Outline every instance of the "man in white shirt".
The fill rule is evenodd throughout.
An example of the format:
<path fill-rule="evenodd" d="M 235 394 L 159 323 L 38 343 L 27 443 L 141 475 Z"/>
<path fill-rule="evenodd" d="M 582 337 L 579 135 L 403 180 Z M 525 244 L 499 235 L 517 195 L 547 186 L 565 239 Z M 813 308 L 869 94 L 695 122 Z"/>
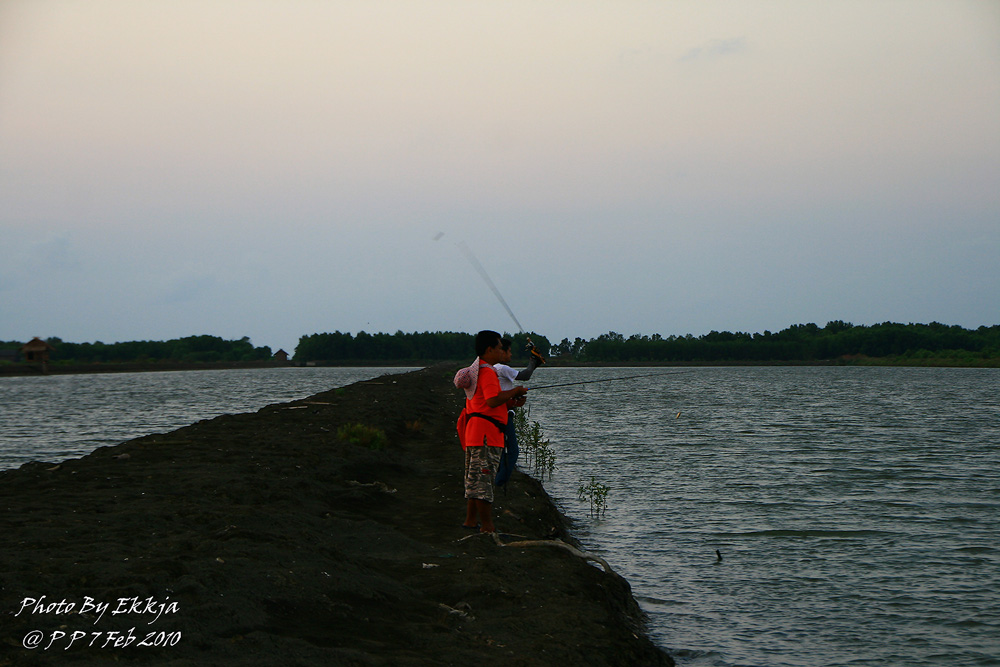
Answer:
<path fill-rule="evenodd" d="M 497 363 L 492 366 L 496 372 L 502 391 L 513 389 L 515 381 L 525 381 L 529 379 L 537 366 L 545 361 L 533 346 L 529 348 L 531 352 L 528 366 L 520 371 L 509 366 L 512 356 L 511 346 L 512 342 L 508 337 L 501 340 L 502 356 L 501 363 Z M 513 408 L 523 406 L 526 400 L 523 395 L 507 403 L 509 408 L 507 426 L 505 433 L 506 442 L 504 454 L 501 459 L 495 482 L 498 487 L 505 487 L 514 467 L 519 454 Z"/>
<path fill-rule="evenodd" d="M 499 363 L 492 365 L 499 378 L 501 390 L 508 390 L 512 388 L 515 381 L 525 381 L 529 380 L 533 372 L 544 360 L 532 345 L 528 366 L 520 371 L 509 366 L 512 356 L 511 346 L 513 342 L 508 338 L 503 338 L 501 344 L 504 355 L 503 363 Z M 520 404 L 523 405 L 523 397 Z"/>

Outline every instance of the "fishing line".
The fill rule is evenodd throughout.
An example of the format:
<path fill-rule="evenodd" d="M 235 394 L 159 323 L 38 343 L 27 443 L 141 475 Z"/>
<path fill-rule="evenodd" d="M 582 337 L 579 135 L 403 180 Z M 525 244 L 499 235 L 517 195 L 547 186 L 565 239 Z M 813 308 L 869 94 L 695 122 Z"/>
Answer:
<path fill-rule="evenodd" d="M 464 241 L 460 241 L 457 245 L 463 252 L 468 260 L 478 272 L 518 327 L 520 333 L 524 334 L 525 331 L 485 269 L 472 252 L 470 248 L 466 245 Z"/>
<path fill-rule="evenodd" d="M 558 387 L 562 387 L 593 383 L 652 377 L 674 374 L 683 374 L 687 371 L 672 371 L 667 372 L 639 375 L 610 378 L 588 380 L 539 386 L 537 387 L 525 387 L 530 391 Z"/>

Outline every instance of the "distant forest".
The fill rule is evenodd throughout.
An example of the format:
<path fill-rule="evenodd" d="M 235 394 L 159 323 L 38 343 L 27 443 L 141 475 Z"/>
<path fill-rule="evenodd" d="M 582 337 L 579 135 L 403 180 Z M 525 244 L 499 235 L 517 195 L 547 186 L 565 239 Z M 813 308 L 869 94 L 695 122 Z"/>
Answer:
<path fill-rule="evenodd" d="M 624 335 L 610 332 L 589 340 L 578 338 L 553 344 L 542 334 L 527 334 L 543 353 L 559 363 L 616 363 L 683 364 L 708 363 L 887 363 L 910 365 L 999 366 L 1000 362 L 1000 325 L 969 330 L 956 325 L 885 323 L 867 326 L 832 320 L 822 328 L 815 324 L 796 324 L 776 333 L 711 332 L 701 336 Z M 473 353 L 473 334 L 442 332 L 435 333 L 351 334 L 337 332 L 302 336 L 296 349 L 294 360 L 319 362 L 453 360 L 470 358 Z M 524 334 L 513 335 L 514 361 L 526 361 Z"/>
<path fill-rule="evenodd" d="M 321 333 L 300 337 L 293 359 L 297 362 L 353 363 L 374 362 L 402 362 L 418 364 L 428 361 L 463 360 L 472 360 L 475 356 L 474 334 L 450 332 L 405 333 L 398 331 L 394 334 L 360 332 L 356 335 L 338 332 Z M 511 335 L 514 359 L 527 359 L 525 351 L 528 336 L 543 351 L 547 351 L 551 346 L 544 336 L 532 333 Z"/>
<path fill-rule="evenodd" d="M 1000 366 L 1000 325 L 969 330 L 956 325 L 883 323 L 874 325 L 857 325 L 837 320 L 820 327 L 815 324 L 797 324 L 775 333 L 712 332 L 699 336 L 623 335 L 612 331 L 589 340 L 578 338 L 553 344 L 543 334 L 513 334 L 514 364 L 524 364 L 527 358 L 525 347 L 529 336 L 543 354 L 557 364 L 714 364 L 718 363 L 773 364 L 818 363 L 973 366 Z M 447 332 L 353 334 L 337 332 L 301 336 L 292 361 L 320 365 L 423 365 L 439 361 L 465 361 L 474 356 L 474 334 Z M 248 338 L 230 340 L 204 335 L 159 342 L 151 341 L 112 343 L 71 343 L 50 337 L 52 363 L 174 362 L 179 363 L 226 362 L 258 362 L 272 359 L 271 347 L 254 347 Z M 17 350 L 23 342 L 0 342 L 0 350 Z"/>
<path fill-rule="evenodd" d="M 813 323 L 795 325 L 776 333 L 711 332 L 701 336 L 625 336 L 611 331 L 587 342 L 578 338 L 572 342 L 567 339 L 552 347 L 551 353 L 558 356 L 567 355 L 575 361 L 600 362 L 707 363 L 876 363 L 880 362 L 910 365 L 1000 366 L 1000 325 L 969 330 L 956 325 L 883 323 L 869 326 L 858 326 L 842 321 L 832 321 L 822 328 Z"/>
<path fill-rule="evenodd" d="M 238 340 L 226 340 L 216 336 L 200 335 L 165 341 L 138 341 L 107 344 L 101 342 L 89 343 L 77 343 L 65 342 L 58 338 L 50 338 L 45 341 L 55 349 L 49 354 L 53 363 L 97 363 L 152 362 L 201 363 L 218 362 L 245 362 L 271 359 L 272 353 L 269 347 L 254 347 L 246 336 Z M 24 342 L 0 342 L 0 349 L 19 349 Z"/>

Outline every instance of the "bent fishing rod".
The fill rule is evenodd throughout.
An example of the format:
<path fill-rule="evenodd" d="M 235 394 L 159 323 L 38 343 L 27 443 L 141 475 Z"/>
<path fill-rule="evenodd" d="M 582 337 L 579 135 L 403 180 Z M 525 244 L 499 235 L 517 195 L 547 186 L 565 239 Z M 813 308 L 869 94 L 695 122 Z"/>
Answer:
<path fill-rule="evenodd" d="M 500 302 L 506 311 L 517 326 L 520 333 L 525 336 L 528 344 L 526 349 L 534 351 L 532 353 L 539 359 L 541 363 L 545 363 L 545 359 L 538 353 L 532 340 L 526 333 L 523 327 L 520 323 L 485 269 L 463 240 L 456 244 L 465 255 L 468 260 L 477 271 Z"/>
<path fill-rule="evenodd" d="M 504 298 L 482 265 L 464 241 L 459 241 L 456 245 L 460 248 L 470 263 L 477 271 L 503 306 L 522 334 L 526 333 Z M 526 387 L 529 391 L 543 389 L 601 382 L 605 382 L 640 378 L 682 373 L 685 371 L 672 371 L 658 373 L 612 378 L 590 380 L 531 387 Z M 533 347 L 534 345 L 530 338 L 526 336 L 529 346 Z M 442 234 L 434 238 L 439 239 Z"/>
<path fill-rule="evenodd" d="M 506 311 L 517 326 L 522 335 L 525 331 L 498 289 L 482 265 L 463 240 L 456 244 L 465 255 L 468 260 L 477 271 L 500 302 Z"/>
<path fill-rule="evenodd" d="M 632 379 L 654 377 L 675 374 L 682 374 L 687 371 L 671 371 L 666 372 L 638 375 L 609 378 L 604 378 L 571 382 L 546 385 L 535 387 L 524 387 L 529 391 L 533 391 L 558 387 L 562 387 L 595 383 L 616 381 Z"/>

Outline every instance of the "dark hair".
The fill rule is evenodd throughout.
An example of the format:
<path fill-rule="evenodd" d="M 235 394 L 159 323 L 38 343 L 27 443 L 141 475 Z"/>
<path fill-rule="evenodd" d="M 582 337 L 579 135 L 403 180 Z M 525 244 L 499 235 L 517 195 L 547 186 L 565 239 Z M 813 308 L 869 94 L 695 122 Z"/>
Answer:
<path fill-rule="evenodd" d="M 477 356 L 482 357 L 488 348 L 495 347 L 501 340 L 501 334 L 495 331 L 489 330 L 483 330 L 476 335 L 475 342 L 475 349 Z"/>
<path fill-rule="evenodd" d="M 510 350 L 512 343 L 510 338 L 505 337 L 501 339 L 501 347 L 505 352 Z"/>

